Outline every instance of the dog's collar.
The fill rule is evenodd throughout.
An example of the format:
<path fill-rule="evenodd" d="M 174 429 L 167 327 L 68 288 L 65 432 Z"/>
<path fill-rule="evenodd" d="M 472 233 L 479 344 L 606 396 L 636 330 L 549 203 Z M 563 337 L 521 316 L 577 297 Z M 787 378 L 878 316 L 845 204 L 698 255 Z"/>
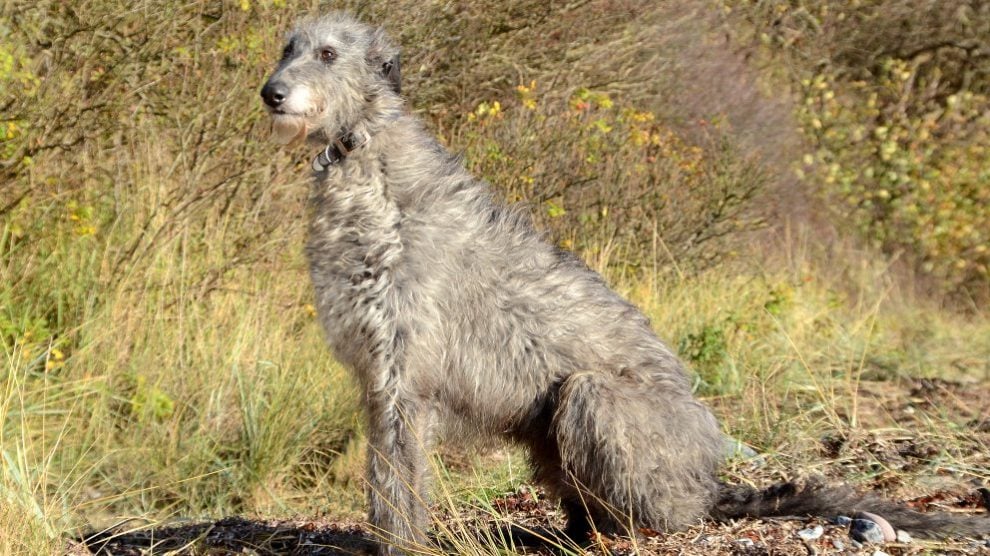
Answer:
<path fill-rule="evenodd" d="M 314 171 L 319 172 L 325 171 L 331 166 L 337 164 L 351 153 L 368 142 L 370 138 L 366 132 L 360 131 L 352 131 L 340 135 L 329 144 L 312 160 L 312 167 Z"/>

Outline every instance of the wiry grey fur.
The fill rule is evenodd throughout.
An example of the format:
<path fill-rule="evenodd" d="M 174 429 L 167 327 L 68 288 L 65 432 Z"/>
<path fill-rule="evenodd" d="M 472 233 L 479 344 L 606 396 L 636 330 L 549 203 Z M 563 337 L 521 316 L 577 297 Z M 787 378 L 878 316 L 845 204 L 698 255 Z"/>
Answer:
<path fill-rule="evenodd" d="M 580 540 L 592 525 L 603 531 L 626 530 L 629 524 L 663 530 L 680 529 L 708 516 L 770 515 L 780 508 L 797 513 L 832 511 L 817 487 L 779 486 L 765 492 L 721 486 L 716 477 L 723 446 L 719 426 L 709 410 L 693 397 L 686 370 L 637 309 L 617 295 L 576 257 L 547 243 L 522 213 L 495 200 L 488 184 L 471 176 L 403 107 L 403 101 L 383 74 L 381 66 L 398 52 L 382 33 L 338 13 L 302 22 L 289 36 L 291 47 L 265 87 L 282 86 L 287 96 L 272 112 L 274 118 L 304 118 L 308 140 L 322 147 L 345 131 L 367 132 L 371 140 L 315 177 L 307 251 L 320 319 L 335 354 L 359 377 L 368 416 L 370 521 L 392 544 L 401 546 L 425 540 L 427 458 L 436 424 L 528 446 L 537 481 L 561 500 L 569 519 L 568 532 Z M 847 511 L 855 511 L 856 499 L 841 498 Z M 324 47 L 334 48 L 331 62 L 320 58 Z M 987 532 L 986 524 L 965 531 Z"/>

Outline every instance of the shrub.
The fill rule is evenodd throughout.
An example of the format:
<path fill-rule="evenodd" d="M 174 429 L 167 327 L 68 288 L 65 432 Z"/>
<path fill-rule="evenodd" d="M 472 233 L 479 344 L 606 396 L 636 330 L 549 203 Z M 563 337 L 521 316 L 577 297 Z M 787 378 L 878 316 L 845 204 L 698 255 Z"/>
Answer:
<path fill-rule="evenodd" d="M 716 123 L 703 122 L 705 142 L 691 145 L 679 132 L 659 121 L 653 113 L 622 105 L 606 93 L 578 87 L 567 99 L 541 99 L 536 81 L 518 86 L 514 99 L 481 103 L 465 117 L 459 132 L 466 141 L 468 163 L 515 201 L 528 200 L 538 223 L 551 231 L 563 247 L 585 253 L 589 259 L 624 272 L 650 271 L 671 267 L 682 273 L 702 269 L 724 258 L 741 232 L 758 228 L 764 220 L 750 211 L 750 202 L 762 192 L 763 178 L 758 162 L 742 157 Z"/>
<path fill-rule="evenodd" d="M 986 63 L 990 50 L 990 4 L 965 0 L 921 3 L 909 0 L 868 0 L 839 5 L 823 0 L 798 3 L 779 0 L 768 2 L 731 1 L 725 6 L 749 19 L 761 41 L 792 62 L 795 88 L 803 99 L 798 117 L 813 149 L 805 157 L 803 173 L 817 185 L 840 221 L 848 223 L 863 237 L 889 253 L 901 253 L 943 293 L 983 303 L 990 297 L 990 200 L 990 66 Z"/>

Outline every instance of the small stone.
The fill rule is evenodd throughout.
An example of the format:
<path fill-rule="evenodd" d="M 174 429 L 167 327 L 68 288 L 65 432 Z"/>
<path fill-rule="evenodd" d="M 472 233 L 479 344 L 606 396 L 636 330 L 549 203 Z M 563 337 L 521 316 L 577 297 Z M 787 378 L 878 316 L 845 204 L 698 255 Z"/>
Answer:
<path fill-rule="evenodd" d="M 745 538 L 740 538 L 735 540 L 736 543 L 741 546 L 745 547 L 749 547 L 754 545 L 754 543 L 751 539 Z"/>
<path fill-rule="evenodd" d="M 842 515 L 838 515 L 833 519 L 833 523 L 837 525 L 845 527 L 850 525 L 852 521 L 852 518 Z"/>
<path fill-rule="evenodd" d="M 903 544 L 912 543 L 913 539 L 910 534 L 903 530 L 896 530 L 896 541 Z"/>
<path fill-rule="evenodd" d="M 832 539 L 832 544 L 835 549 L 839 551 L 843 551 L 845 548 L 845 543 L 844 543 L 839 539 Z"/>
<path fill-rule="evenodd" d="M 821 525 L 816 525 L 816 526 L 809 528 L 804 529 L 797 531 L 797 535 L 802 539 L 806 541 L 813 541 L 821 537 L 824 533 L 824 529 Z"/>
<path fill-rule="evenodd" d="M 765 464 L 765 459 L 757 451 L 738 440 L 730 437 L 724 437 L 723 442 L 723 447 L 726 458 L 742 461 L 761 467 Z"/>
<path fill-rule="evenodd" d="M 896 540 L 896 534 L 894 529 L 888 521 L 880 515 L 866 511 L 858 513 L 857 518 L 868 520 L 878 525 L 883 534 L 884 540 L 886 542 L 892 542 Z"/>
<path fill-rule="evenodd" d="M 872 556 L 888 556 L 890 555 L 881 550 L 877 550 L 872 553 Z"/>
<path fill-rule="evenodd" d="M 871 520 L 863 519 L 854 519 L 851 524 L 850 529 L 850 536 L 857 541 L 868 544 L 881 544 L 885 542 L 885 537 L 883 532 L 879 525 Z"/>

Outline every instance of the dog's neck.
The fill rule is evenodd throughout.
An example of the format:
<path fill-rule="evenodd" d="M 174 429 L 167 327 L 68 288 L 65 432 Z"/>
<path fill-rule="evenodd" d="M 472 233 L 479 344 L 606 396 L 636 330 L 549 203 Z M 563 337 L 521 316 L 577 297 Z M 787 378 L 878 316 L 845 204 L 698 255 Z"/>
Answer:
<path fill-rule="evenodd" d="M 370 100 L 363 116 L 356 123 L 346 126 L 332 134 L 325 129 L 314 137 L 316 143 L 323 145 L 322 150 L 316 154 L 312 161 L 312 167 L 315 172 L 325 172 L 329 167 L 339 164 L 352 153 L 363 147 L 376 135 L 382 131 L 403 115 L 404 104 L 401 98 L 392 94 L 376 95 Z"/>

